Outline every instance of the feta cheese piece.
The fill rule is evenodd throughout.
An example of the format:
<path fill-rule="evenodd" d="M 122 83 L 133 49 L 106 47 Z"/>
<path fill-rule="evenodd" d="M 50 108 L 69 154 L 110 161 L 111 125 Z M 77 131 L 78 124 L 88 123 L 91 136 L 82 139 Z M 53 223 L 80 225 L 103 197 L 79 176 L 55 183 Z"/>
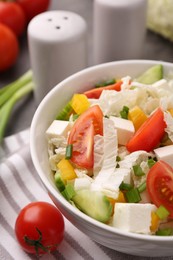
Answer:
<path fill-rule="evenodd" d="M 126 145 L 129 140 L 131 139 L 135 132 L 134 126 L 132 122 L 129 120 L 124 119 L 122 118 L 111 116 L 110 117 L 110 118 L 114 123 L 115 128 L 117 129 L 118 139 L 118 144 L 122 145 Z"/>
<path fill-rule="evenodd" d="M 47 130 L 46 133 L 46 134 L 48 138 L 49 139 L 56 138 L 60 136 L 68 137 L 67 136 L 68 132 L 71 128 L 71 123 L 70 125 L 69 121 L 55 120 L 54 120 Z"/>
<path fill-rule="evenodd" d="M 154 210 L 155 212 L 157 208 L 155 205 L 149 203 L 145 204 L 129 203 L 115 203 L 113 219 L 113 226 L 124 231 L 136 233 L 147 234 L 151 234 L 150 228 L 151 224 L 151 214 Z"/>
<path fill-rule="evenodd" d="M 172 168 L 173 166 L 173 145 L 169 145 L 169 146 L 162 147 L 154 149 L 154 151 L 158 160 L 162 160 L 169 164 Z"/>

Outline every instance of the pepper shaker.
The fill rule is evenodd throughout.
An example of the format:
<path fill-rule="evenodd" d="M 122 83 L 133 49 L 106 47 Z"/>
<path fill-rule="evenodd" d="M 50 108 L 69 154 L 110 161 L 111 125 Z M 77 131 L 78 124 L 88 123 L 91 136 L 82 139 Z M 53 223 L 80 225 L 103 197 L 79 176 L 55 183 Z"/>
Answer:
<path fill-rule="evenodd" d="M 31 67 L 33 72 L 33 76 L 35 84 L 34 96 L 35 97 L 37 105 L 49 91 L 53 87 L 61 81 L 67 77 L 78 71 L 87 67 L 87 51 L 86 40 L 87 26 L 85 21 L 82 17 L 75 13 L 67 11 L 61 11 L 48 11 L 38 15 L 32 19 L 28 26 L 28 40 L 30 59 Z"/>
<path fill-rule="evenodd" d="M 93 54 L 94 64 L 97 64 L 116 60 L 129 59 L 134 59 L 141 58 L 142 54 L 143 46 L 145 38 L 146 28 L 146 24 L 147 0 L 94 0 L 93 35 Z"/>

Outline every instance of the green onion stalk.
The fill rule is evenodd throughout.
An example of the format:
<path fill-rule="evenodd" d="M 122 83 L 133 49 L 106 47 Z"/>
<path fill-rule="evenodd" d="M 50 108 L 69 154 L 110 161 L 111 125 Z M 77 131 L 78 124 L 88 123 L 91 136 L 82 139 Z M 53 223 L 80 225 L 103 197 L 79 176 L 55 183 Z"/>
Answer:
<path fill-rule="evenodd" d="M 34 85 L 32 77 L 32 71 L 30 70 L 13 82 L 4 87 L 0 89 L 0 143 L 1 143 L 4 137 L 6 128 L 12 111 L 16 103 L 20 100 L 25 96 L 33 91 Z"/>

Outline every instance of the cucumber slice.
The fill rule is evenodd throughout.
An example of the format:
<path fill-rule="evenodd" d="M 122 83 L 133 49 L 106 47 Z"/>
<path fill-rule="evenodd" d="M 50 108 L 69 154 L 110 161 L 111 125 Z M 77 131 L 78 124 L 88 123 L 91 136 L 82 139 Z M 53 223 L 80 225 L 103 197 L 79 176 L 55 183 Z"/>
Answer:
<path fill-rule="evenodd" d="M 139 82 L 141 83 L 148 84 L 152 84 L 157 81 L 163 78 L 163 66 L 160 64 L 153 66 L 147 70 L 140 76 L 135 80 Z"/>
<path fill-rule="evenodd" d="M 56 120 L 63 120 L 68 121 L 70 116 L 73 111 L 73 110 L 71 106 L 71 101 L 69 101 L 60 113 L 57 115 Z"/>
<path fill-rule="evenodd" d="M 65 184 L 62 179 L 59 171 L 57 171 L 54 176 L 55 184 L 59 191 L 62 192 L 65 188 Z"/>
<path fill-rule="evenodd" d="M 81 190 L 77 191 L 75 196 L 72 199 L 76 206 L 78 208 L 86 214 L 91 217 L 99 221 L 104 223 L 108 221 L 110 218 L 112 214 L 112 205 L 105 195 L 102 193 L 98 191 L 92 191 L 88 190 L 84 189 L 86 190 Z"/>

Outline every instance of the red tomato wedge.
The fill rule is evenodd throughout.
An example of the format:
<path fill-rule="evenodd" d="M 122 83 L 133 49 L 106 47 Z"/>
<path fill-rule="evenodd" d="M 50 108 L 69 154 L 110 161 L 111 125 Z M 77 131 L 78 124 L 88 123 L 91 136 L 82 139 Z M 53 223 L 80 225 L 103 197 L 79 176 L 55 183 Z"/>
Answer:
<path fill-rule="evenodd" d="M 72 144 L 73 145 L 73 149 L 72 156 L 70 160 L 75 164 L 83 168 L 89 169 L 93 168 L 94 160 L 93 154 L 94 146 L 94 135 L 98 134 L 103 135 L 103 114 L 99 106 L 97 105 L 96 105 L 91 107 L 82 114 L 80 116 L 76 121 L 73 126 L 70 132 L 68 140 L 68 144 Z"/>
<path fill-rule="evenodd" d="M 166 124 L 164 120 L 164 116 L 162 111 L 159 107 L 142 125 L 138 130 L 127 144 L 126 147 L 130 153 L 138 150 L 144 150 L 148 152 L 152 150 L 157 146 L 164 135 L 165 131 Z"/>
<path fill-rule="evenodd" d="M 162 204 L 170 213 L 169 217 L 173 218 L 173 168 L 168 164 L 163 161 L 158 161 L 150 170 L 148 174 L 147 175 L 147 189 L 151 199 L 154 204 L 158 207 Z"/>
<path fill-rule="evenodd" d="M 108 86 L 96 88 L 94 88 L 83 93 L 89 98 L 93 98 L 98 99 L 100 96 L 103 90 L 113 90 L 120 91 L 121 89 L 121 87 L 122 81 L 120 81 L 116 83 Z"/>

